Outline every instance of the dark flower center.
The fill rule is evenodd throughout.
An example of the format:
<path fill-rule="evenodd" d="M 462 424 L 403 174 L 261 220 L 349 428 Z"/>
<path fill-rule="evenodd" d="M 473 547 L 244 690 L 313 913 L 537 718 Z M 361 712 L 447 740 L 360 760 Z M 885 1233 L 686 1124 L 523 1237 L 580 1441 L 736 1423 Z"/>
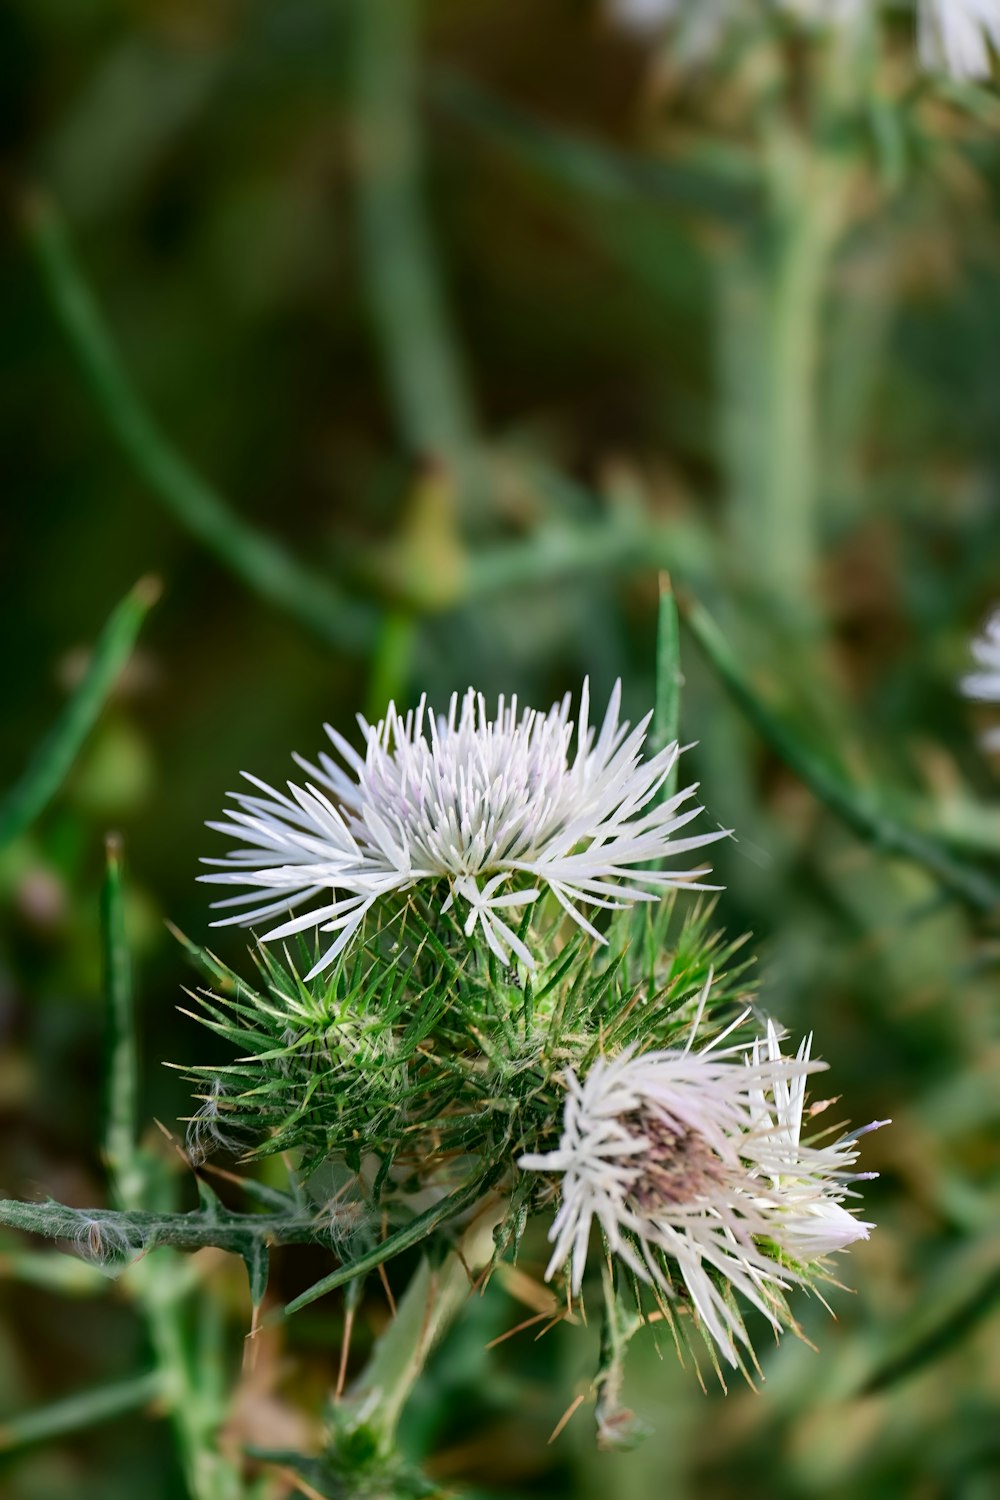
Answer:
<path fill-rule="evenodd" d="M 631 1134 L 644 1136 L 649 1143 L 648 1150 L 637 1162 L 641 1170 L 630 1190 L 630 1198 L 642 1212 L 652 1212 L 661 1207 L 690 1203 L 708 1194 L 723 1181 L 722 1163 L 716 1153 L 696 1130 L 672 1127 L 660 1116 L 648 1108 L 638 1110 L 624 1118 L 623 1123 Z"/>

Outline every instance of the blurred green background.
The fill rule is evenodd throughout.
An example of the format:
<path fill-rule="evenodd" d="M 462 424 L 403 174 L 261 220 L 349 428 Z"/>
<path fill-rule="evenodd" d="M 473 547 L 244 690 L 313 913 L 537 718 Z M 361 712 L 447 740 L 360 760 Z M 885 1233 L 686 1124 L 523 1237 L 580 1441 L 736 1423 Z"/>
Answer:
<path fill-rule="evenodd" d="M 658 571 L 713 612 L 752 685 L 814 764 L 833 767 L 853 794 L 987 880 L 1000 877 L 1000 803 L 975 733 L 988 720 L 956 694 L 971 637 L 1000 591 L 1000 106 L 990 91 L 938 86 L 915 73 L 909 15 L 892 16 L 864 68 L 792 37 L 742 30 L 703 69 L 681 70 L 668 47 L 629 37 L 580 0 L 9 0 L 0 12 L 3 188 L 4 714 L 0 785 L 13 785 L 81 674 L 104 619 L 140 576 L 156 574 L 164 591 L 80 756 L 40 819 L 0 850 L 0 1186 L 5 1194 L 95 1204 L 104 1193 L 98 1150 L 103 1038 L 97 908 L 106 830 L 125 836 L 144 1045 L 143 1114 L 172 1126 L 189 1111 L 186 1085 L 160 1063 L 203 1058 L 207 1038 L 175 1010 L 189 973 L 163 919 L 206 941 L 208 905 L 194 878 L 224 794 L 244 767 L 274 781 L 320 744 L 321 724 L 472 684 L 544 705 L 589 674 L 599 700 L 620 675 L 633 717 L 652 705 Z M 865 1212 L 880 1230 L 842 1262 L 832 1310 L 798 1299 L 806 1342 L 761 1343 L 764 1390 L 700 1391 L 692 1372 L 637 1340 L 627 1398 L 654 1431 L 634 1454 L 596 1454 L 587 1406 L 552 1446 L 548 1434 L 594 1367 L 596 1330 L 567 1329 L 483 1347 L 527 1313 L 498 1281 L 451 1334 L 407 1418 L 407 1442 L 439 1478 L 495 1496 L 993 1496 L 999 1483 L 997 956 L 988 902 L 959 900 L 919 861 L 892 858 L 846 828 L 750 724 L 689 638 L 681 729 L 710 817 L 737 831 L 716 853 L 724 927 L 753 933 L 765 1011 L 815 1036 L 845 1117 L 895 1121 L 866 1144 Z M 114 1283 L 46 1288 L 10 1235 L 0 1241 L 0 1451 L 7 1417 L 126 1375 L 143 1362 L 143 1331 Z M 238 1347 L 247 1319 L 242 1272 L 220 1256 L 205 1269 L 231 1323 L 231 1379 L 240 1386 L 227 1441 L 307 1446 L 338 1361 L 342 1313 L 335 1297 L 299 1316 L 241 1379 Z M 175 1500 L 185 1492 L 165 1424 L 137 1413 L 0 1457 L 0 1488 L 12 1500 Z M 79 329 L 80 292 L 95 299 L 131 384 L 118 385 Z M 138 401 L 223 503 L 180 480 L 129 403 Z M 323 1273 L 321 1252 L 283 1251 L 275 1279 L 285 1297 Z M 237 962 L 246 938 L 227 930 L 214 946 Z M 370 1329 L 387 1316 L 377 1287 L 365 1301 Z M 246 525 L 292 555 L 285 567 Z M 522 1264 L 540 1274 L 540 1242 Z"/>

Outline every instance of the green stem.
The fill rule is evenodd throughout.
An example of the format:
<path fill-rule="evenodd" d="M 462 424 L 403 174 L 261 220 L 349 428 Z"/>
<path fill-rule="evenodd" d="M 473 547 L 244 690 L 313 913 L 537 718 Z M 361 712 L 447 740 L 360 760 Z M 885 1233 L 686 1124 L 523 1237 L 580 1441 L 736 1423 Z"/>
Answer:
<path fill-rule="evenodd" d="M 155 1355 L 164 1397 L 192 1500 L 244 1500 L 244 1488 L 238 1469 L 218 1451 L 218 1431 L 225 1417 L 225 1403 L 213 1398 L 217 1396 L 189 1347 L 181 1311 L 191 1289 L 184 1259 L 174 1251 L 153 1259 L 142 1259 L 131 1269 L 130 1278 L 136 1290 Z"/>
<path fill-rule="evenodd" d="M 853 168 L 850 160 L 784 119 L 768 122 L 765 141 L 769 195 L 761 232 L 731 245 L 720 262 L 718 322 L 723 395 L 722 442 L 733 542 L 756 591 L 776 608 L 801 620 L 815 617 L 814 591 L 819 542 L 817 479 L 819 463 L 818 372 L 830 265 L 844 226 Z"/>
<path fill-rule="evenodd" d="M 376 1424 L 385 1447 L 390 1450 L 402 1411 L 431 1351 L 468 1296 L 470 1290 L 468 1273 L 455 1254 L 451 1253 L 435 1268 L 424 1258 L 399 1303 L 396 1316 L 376 1345 L 366 1369 L 351 1393 L 351 1399 L 366 1407 L 371 1399 L 377 1412 Z"/>
<path fill-rule="evenodd" d="M 105 1155 L 115 1197 L 125 1210 L 143 1208 L 147 1173 L 138 1152 L 137 1104 L 138 1072 L 135 1012 L 130 960 L 125 929 L 122 844 L 115 834 L 106 839 L 106 872 L 101 898 L 102 918 L 101 925 L 109 1047 L 108 1086 L 105 1126 Z"/>
<path fill-rule="evenodd" d="M 680 661 L 679 618 L 676 601 L 668 574 L 662 573 L 661 578 L 656 640 L 656 682 L 655 707 L 647 753 L 652 755 L 678 741 L 682 679 Z M 669 800 L 676 788 L 678 768 L 676 762 L 661 792 L 662 800 Z"/>
<path fill-rule="evenodd" d="M 225 1393 L 219 1378 L 222 1330 L 218 1306 L 211 1300 L 197 1309 L 200 1340 L 190 1345 L 185 1325 L 192 1284 L 186 1260 L 174 1250 L 140 1259 L 130 1267 L 129 1285 L 143 1315 L 156 1361 L 156 1375 L 192 1496 L 197 1500 L 243 1500 L 243 1485 L 238 1469 L 218 1451 L 218 1432 L 225 1418 Z M 119 1218 L 142 1218 L 145 1205 L 156 1198 L 152 1164 L 139 1149 L 137 1099 L 137 1029 L 130 957 L 125 926 L 122 848 L 117 836 L 107 840 L 106 876 L 102 893 L 102 928 L 106 1004 L 110 1037 L 109 1082 L 104 1139 L 113 1193 L 128 1213 Z"/>
<path fill-rule="evenodd" d="M 214 1214 L 202 1210 L 189 1213 L 75 1208 L 52 1202 L 33 1203 L 16 1200 L 0 1200 L 0 1223 L 22 1231 L 81 1244 L 86 1251 L 89 1242 L 98 1256 L 102 1246 L 133 1253 L 165 1248 L 193 1251 L 213 1246 L 244 1257 L 254 1240 L 269 1244 L 315 1243 L 321 1236 L 312 1212 L 238 1214 L 219 1208 Z"/>
<path fill-rule="evenodd" d="M 375 1346 L 367 1365 L 350 1391 L 347 1400 L 357 1410 L 364 1425 L 377 1431 L 382 1452 L 391 1453 L 401 1413 L 432 1351 L 471 1293 L 469 1272 L 475 1273 L 490 1262 L 494 1253 L 493 1229 L 503 1216 L 504 1204 L 495 1198 L 482 1208 L 463 1236 L 458 1251 L 450 1253 L 439 1266 L 433 1268 L 425 1257 L 398 1304 L 397 1314 Z"/>

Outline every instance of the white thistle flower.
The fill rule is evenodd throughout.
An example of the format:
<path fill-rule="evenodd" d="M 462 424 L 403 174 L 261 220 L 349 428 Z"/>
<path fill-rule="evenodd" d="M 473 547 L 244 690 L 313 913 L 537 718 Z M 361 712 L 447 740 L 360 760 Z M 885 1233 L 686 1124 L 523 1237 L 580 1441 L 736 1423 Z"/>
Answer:
<path fill-rule="evenodd" d="M 967 697 L 974 700 L 1000 704 L 1000 608 L 989 617 L 981 636 L 973 640 L 971 647 L 972 655 L 983 670 L 965 675 L 960 682 L 961 691 Z M 993 729 L 983 736 L 982 743 L 987 749 L 1000 750 L 1000 729 Z"/>
<path fill-rule="evenodd" d="M 992 72 L 991 49 L 1000 51 L 1000 0 L 920 0 L 918 27 L 920 54 L 925 67 L 932 71 L 945 70 L 960 79 L 988 78 Z"/>
<path fill-rule="evenodd" d="M 810 1041 L 803 1042 L 794 1058 L 783 1058 L 773 1024 L 748 1057 L 742 1045 L 719 1046 L 745 1018 L 744 1014 L 708 1047 L 692 1052 L 694 1031 L 685 1049 L 637 1053 L 634 1048 L 596 1062 L 582 1081 L 568 1071 L 562 1138 L 556 1151 L 521 1157 L 522 1169 L 561 1174 L 560 1203 L 548 1237 L 554 1243 L 545 1279 L 568 1264 L 569 1284 L 575 1295 L 582 1285 L 593 1221 L 597 1220 L 608 1246 L 639 1278 L 671 1294 L 669 1262 L 677 1266 L 698 1316 L 726 1359 L 736 1365 L 736 1342 L 749 1343 L 741 1318 L 716 1282 L 715 1272 L 762 1312 L 777 1332 L 782 1328 L 780 1290 L 805 1279 L 804 1273 L 776 1258 L 774 1249 L 801 1265 L 867 1237 L 872 1225 L 857 1219 L 844 1205 L 851 1181 L 870 1174 L 853 1174 L 858 1131 L 824 1147 L 801 1142 L 806 1076 L 826 1066 L 810 1059 Z M 707 984 L 699 1002 L 699 1019 L 709 991 Z"/>
<path fill-rule="evenodd" d="M 699 812 L 692 785 L 661 802 L 657 799 L 681 752 L 676 742 L 644 761 L 641 754 L 651 714 L 633 728 L 619 720 L 621 689 L 616 683 L 600 732 L 589 723 L 589 687 L 584 682 L 575 741 L 569 694 L 546 715 L 500 698 L 496 716 L 490 720 L 482 694 L 453 695 L 447 717 L 435 717 L 424 699 L 403 718 L 393 706 L 375 727 L 358 717 L 367 747 L 360 756 L 332 726 L 324 726 L 343 764 L 321 752 L 318 766 L 294 756 L 309 778 L 304 787 L 289 782 L 287 794 L 243 772 L 260 794 L 236 793 L 227 821 L 207 826 L 242 841 L 226 857 L 202 861 L 222 868 L 200 879 L 250 890 L 214 905 L 242 909 L 214 924 L 256 923 L 309 903 L 308 910 L 263 934 L 269 941 L 309 929 L 337 934 L 308 977 L 326 968 L 350 942 L 368 910 L 383 896 L 446 879 L 450 888 L 442 909 L 458 904 L 469 936 L 479 926 L 490 949 L 505 963 L 512 954 L 533 968 L 533 955 L 504 918 L 550 891 L 579 926 L 599 941 L 604 940 L 580 908 L 622 908 L 680 885 L 696 887 L 707 866 L 685 871 L 641 868 L 725 837 L 725 830 L 674 838 Z"/>

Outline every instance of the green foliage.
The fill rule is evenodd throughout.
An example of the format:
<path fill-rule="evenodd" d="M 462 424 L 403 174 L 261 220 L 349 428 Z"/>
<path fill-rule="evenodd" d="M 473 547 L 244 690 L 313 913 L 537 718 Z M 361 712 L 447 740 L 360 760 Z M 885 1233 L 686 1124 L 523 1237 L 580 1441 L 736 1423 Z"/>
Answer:
<path fill-rule="evenodd" d="M 201 1110 L 190 1121 L 197 1156 L 213 1137 L 232 1148 L 242 1140 L 248 1158 L 294 1150 L 306 1176 L 334 1158 L 365 1182 L 371 1210 L 391 1210 L 394 1199 L 409 1197 L 415 1185 L 453 1187 L 481 1170 L 506 1162 L 508 1191 L 515 1181 L 510 1165 L 521 1152 L 537 1150 L 558 1128 L 565 1068 L 585 1069 L 599 1052 L 641 1043 L 644 1049 L 675 1045 L 690 1022 L 694 998 L 715 969 L 713 1016 L 735 996 L 748 961 L 733 963 L 739 946 L 711 928 L 711 904 L 674 894 L 667 901 L 624 914 L 611 927 L 606 948 L 576 932 L 568 936 L 553 915 L 531 936 L 540 960 L 534 974 L 507 967 L 465 937 L 453 914 L 427 916 L 429 905 L 405 904 L 388 914 L 381 908 L 335 967 L 306 982 L 318 953 L 303 941 L 296 955 L 260 944 L 252 953 L 259 980 L 250 985 L 209 952 L 184 941 L 189 954 L 215 986 L 196 992 L 197 1018 L 239 1054 L 234 1062 L 184 1068 L 200 1090 Z M 339 1183 L 332 1202 L 348 1211 Z"/>

